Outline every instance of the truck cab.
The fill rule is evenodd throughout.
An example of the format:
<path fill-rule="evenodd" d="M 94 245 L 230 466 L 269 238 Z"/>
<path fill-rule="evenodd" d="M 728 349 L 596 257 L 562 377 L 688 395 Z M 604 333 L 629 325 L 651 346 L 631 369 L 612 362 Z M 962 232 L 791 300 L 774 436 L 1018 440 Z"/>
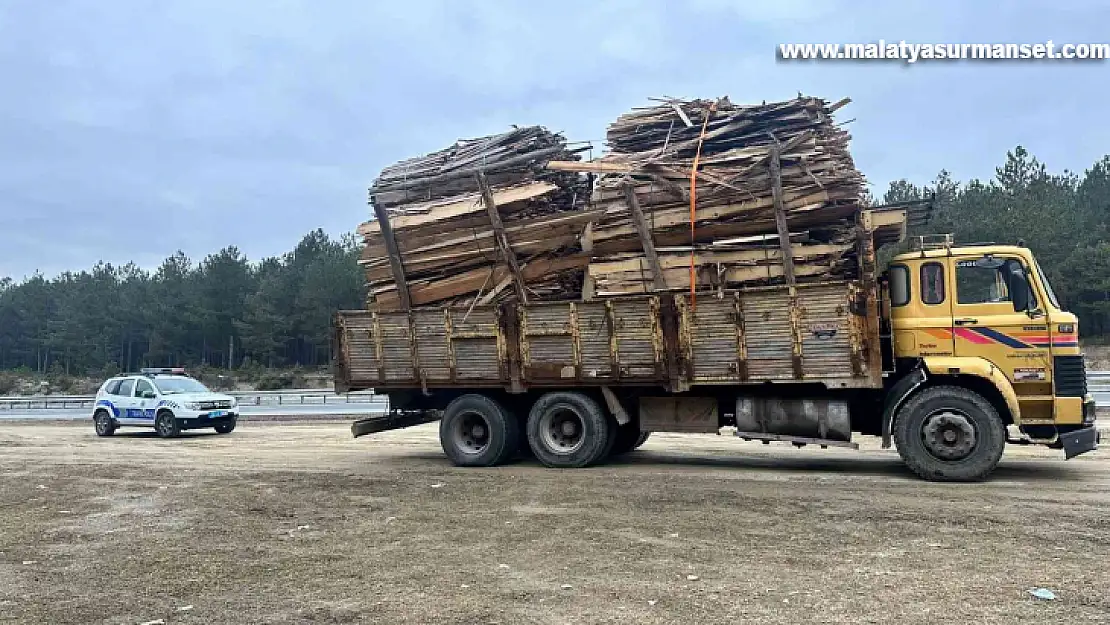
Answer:
<path fill-rule="evenodd" d="M 1007 426 L 1013 426 L 1021 435 L 1008 442 L 1044 444 L 1064 448 L 1067 458 L 1096 448 L 1095 403 L 1087 391 L 1084 361 L 1079 345 L 1077 316 L 1063 310 L 1045 274 L 1028 248 L 1006 245 L 954 246 L 950 235 L 931 239 L 918 238 L 912 251 L 893 257 L 885 275 L 889 346 L 891 376 L 907 386 L 946 383 L 971 390 L 989 400 Z M 933 431 L 938 440 L 975 434 L 963 417 L 952 412 Z M 889 395 L 895 398 L 911 393 L 895 392 Z"/>

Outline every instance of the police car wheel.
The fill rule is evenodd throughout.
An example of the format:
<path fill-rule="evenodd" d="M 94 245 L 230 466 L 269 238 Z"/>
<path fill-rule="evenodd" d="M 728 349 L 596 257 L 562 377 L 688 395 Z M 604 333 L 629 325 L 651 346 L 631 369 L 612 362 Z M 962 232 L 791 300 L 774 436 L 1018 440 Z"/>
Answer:
<path fill-rule="evenodd" d="M 96 434 L 101 437 L 112 436 L 116 430 L 116 424 L 110 415 L 105 411 L 101 410 L 96 413 L 94 417 L 94 422 Z"/>
<path fill-rule="evenodd" d="M 163 438 L 169 438 L 176 437 L 180 432 L 179 424 L 173 414 L 167 411 L 163 411 L 158 414 L 155 423 L 155 428 L 158 435 Z"/>

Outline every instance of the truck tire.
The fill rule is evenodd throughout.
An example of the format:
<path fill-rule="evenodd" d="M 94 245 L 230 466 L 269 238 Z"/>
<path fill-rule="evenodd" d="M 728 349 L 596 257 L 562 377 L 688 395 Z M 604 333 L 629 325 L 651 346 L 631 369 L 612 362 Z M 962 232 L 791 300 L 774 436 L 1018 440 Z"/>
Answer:
<path fill-rule="evenodd" d="M 925 389 L 910 398 L 898 411 L 893 428 L 894 440 L 899 453 L 906 465 L 919 476 L 929 481 L 976 481 L 985 478 L 997 465 L 1004 450 L 1006 435 L 1005 427 L 994 406 L 982 396 L 966 388 L 954 386 L 937 386 Z"/>
<path fill-rule="evenodd" d="M 609 417 L 594 400 L 583 394 L 575 392 L 552 392 L 541 397 L 532 407 L 527 422 L 527 436 L 530 447 L 538 460 L 546 466 L 561 468 L 579 468 L 591 465 L 605 459 L 614 442 L 615 434 L 615 421 L 611 426 Z"/>
<path fill-rule="evenodd" d="M 517 451 L 520 444 L 520 428 L 517 418 L 508 412 L 496 401 L 480 394 L 467 394 L 454 399 L 445 409 L 440 424 L 440 442 L 445 453 L 455 466 L 484 467 L 495 466 L 510 460 Z"/>
<path fill-rule="evenodd" d="M 615 439 L 610 454 L 612 456 L 619 456 L 630 452 L 641 446 L 646 439 L 649 433 L 640 431 L 638 423 L 631 422 L 624 425 L 618 426 L 613 437 Z"/>

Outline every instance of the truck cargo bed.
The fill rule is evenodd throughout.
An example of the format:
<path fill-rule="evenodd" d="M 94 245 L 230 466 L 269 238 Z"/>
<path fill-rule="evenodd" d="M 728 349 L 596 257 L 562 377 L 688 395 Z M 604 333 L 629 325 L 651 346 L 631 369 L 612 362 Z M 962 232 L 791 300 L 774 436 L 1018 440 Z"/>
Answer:
<path fill-rule="evenodd" d="M 663 293 L 583 302 L 540 303 L 467 308 L 426 308 L 403 312 L 340 311 L 335 322 L 335 377 L 338 390 L 368 389 L 501 388 L 516 392 L 532 388 L 596 386 L 652 386 L 680 393 L 694 386 L 773 382 L 826 384 L 829 388 L 881 387 L 881 371 L 877 316 L 867 310 L 875 304 L 876 293 L 855 280 L 802 285 L 761 287 L 717 294 L 699 294 L 695 303 L 688 294 Z"/>

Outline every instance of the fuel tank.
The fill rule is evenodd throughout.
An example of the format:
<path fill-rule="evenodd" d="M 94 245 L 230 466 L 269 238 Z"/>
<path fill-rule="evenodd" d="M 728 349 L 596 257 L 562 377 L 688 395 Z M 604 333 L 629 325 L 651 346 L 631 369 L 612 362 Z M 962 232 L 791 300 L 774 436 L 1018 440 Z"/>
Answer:
<path fill-rule="evenodd" d="M 851 427 L 848 403 L 844 400 L 818 398 L 814 399 L 790 399 L 759 397 L 741 397 L 736 400 L 735 420 L 738 432 L 764 433 L 803 438 L 831 440 L 848 442 L 851 438 Z"/>

